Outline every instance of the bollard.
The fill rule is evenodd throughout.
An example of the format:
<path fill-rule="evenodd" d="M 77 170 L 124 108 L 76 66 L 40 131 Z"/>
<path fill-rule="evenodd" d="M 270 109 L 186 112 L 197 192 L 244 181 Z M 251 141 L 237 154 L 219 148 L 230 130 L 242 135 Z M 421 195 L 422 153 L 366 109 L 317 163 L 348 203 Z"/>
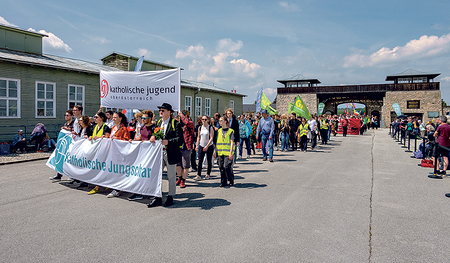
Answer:
<path fill-rule="evenodd" d="M 407 148 L 409 149 L 404 152 L 411 152 L 410 147 L 410 141 L 411 137 L 410 139 L 411 133 L 408 133 L 408 147 Z"/>
<path fill-rule="evenodd" d="M 437 179 L 442 179 L 442 177 L 437 175 L 437 161 L 438 157 L 437 154 L 438 150 L 437 147 L 439 147 L 439 144 L 435 144 L 436 149 L 433 154 L 434 158 L 434 168 L 433 173 L 429 173 L 431 174 L 427 176 L 430 178 Z"/>
<path fill-rule="evenodd" d="M 425 159 L 425 137 L 423 137 L 423 148 L 424 150 L 422 159 Z"/>
<path fill-rule="evenodd" d="M 418 151 L 417 150 L 417 134 L 414 138 L 414 152 Z"/>

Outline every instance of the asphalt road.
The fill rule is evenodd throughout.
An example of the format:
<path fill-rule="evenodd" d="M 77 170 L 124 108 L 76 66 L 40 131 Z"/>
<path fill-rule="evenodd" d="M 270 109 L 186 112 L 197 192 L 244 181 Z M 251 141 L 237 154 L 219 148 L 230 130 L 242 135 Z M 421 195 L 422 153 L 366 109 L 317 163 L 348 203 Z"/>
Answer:
<path fill-rule="evenodd" d="M 333 137 L 330 144 L 318 147 L 314 152 L 275 152 L 275 163 L 263 162 L 260 154 L 238 162 L 235 168 L 236 184 L 230 188 L 219 188 L 219 172 L 215 166 L 212 180 L 196 182 L 188 180 L 186 189 L 177 189 L 174 207 L 146 208 L 147 200 L 130 202 L 124 194 L 118 198 L 105 198 L 109 192 L 103 189 L 101 193 L 91 196 L 86 194 L 91 188 L 79 190 L 68 185 L 67 180 L 52 182 L 48 178 L 56 173 L 45 165 L 45 160 L 0 166 L 0 253 L 2 262 L 448 262 L 450 257 L 449 241 L 450 228 L 447 220 L 450 214 L 450 199 L 444 196 L 450 189 L 449 179 L 437 180 L 430 179 L 426 176 L 431 169 L 418 167 L 415 159 L 387 135 L 388 130 L 370 131 L 363 136 Z M 167 186 L 164 180 L 163 190 L 166 194 Z"/>

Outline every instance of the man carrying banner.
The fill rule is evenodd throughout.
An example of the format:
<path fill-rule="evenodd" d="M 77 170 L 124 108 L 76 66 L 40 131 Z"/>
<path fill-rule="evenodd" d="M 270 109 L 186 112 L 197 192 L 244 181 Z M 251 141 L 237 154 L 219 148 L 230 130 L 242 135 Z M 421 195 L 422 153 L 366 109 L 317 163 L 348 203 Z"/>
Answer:
<path fill-rule="evenodd" d="M 261 136 L 262 146 L 263 157 L 263 161 L 267 161 L 267 151 L 267 147 L 269 151 L 269 161 L 273 163 L 273 140 L 272 140 L 274 136 L 274 123 L 273 119 L 269 116 L 268 115 L 267 110 L 261 110 L 263 118 L 262 117 L 260 121 L 257 128 L 256 138 L 257 140 L 259 136 Z"/>
<path fill-rule="evenodd" d="M 162 170 L 166 165 L 167 169 L 167 176 L 169 183 L 169 190 L 167 199 L 164 205 L 165 207 L 173 205 L 173 197 L 176 192 L 176 167 L 177 163 L 181 162 L 181 156 L 180 147 L 183 142 L 183 131 L 179 122 L 172 117 L 173 110 L 171 105 L 167 103 L 164 103 L 160 106 L 158 106 L 161 119 L 157 122 L 157 127 L 161 127 L 165 135 L 162 141 L 163 149 L 163 161 Z M 154 207 L 162 205 L 162 198 L 158 197 L 151 197 L 148 207 Z M 150 140 L 151 142 L 155 142 L 155 138 L 153 135 Z"/>

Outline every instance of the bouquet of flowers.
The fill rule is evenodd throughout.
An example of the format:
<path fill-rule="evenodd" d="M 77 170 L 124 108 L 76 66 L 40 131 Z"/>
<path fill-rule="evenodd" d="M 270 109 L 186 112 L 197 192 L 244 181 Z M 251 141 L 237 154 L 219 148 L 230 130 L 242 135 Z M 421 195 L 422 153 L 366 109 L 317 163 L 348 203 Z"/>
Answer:
<path fill-rule="evenodd" d="M 164 132 L 163 132 L 161 127 L 156 127 L 154 130 L 153 135 L 153 137 L 154 135 L 156 140 L 160 140 L 164 139 Z"/>

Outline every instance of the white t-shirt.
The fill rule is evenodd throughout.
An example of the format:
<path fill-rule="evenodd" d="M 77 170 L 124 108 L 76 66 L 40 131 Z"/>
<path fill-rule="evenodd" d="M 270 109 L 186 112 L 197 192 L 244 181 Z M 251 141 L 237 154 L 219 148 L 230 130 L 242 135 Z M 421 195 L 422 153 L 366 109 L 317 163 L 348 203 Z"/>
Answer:
<path fill-rule="evenodd" d="M 204 127 L 202 124 L 200 132 L 200 146 L 205 148 L 210 139 L 210 130 L 211 126 Z M 212 141 L 210 145 L 213 143 Z"/>
<path fill-rule="evenodd" d="M 312 120 L 308 121 L 308 124 L 311 131 L 315 131 L 315 127 L 317 126 L 317 123 L 315 119 L 310 119 Z"/>

